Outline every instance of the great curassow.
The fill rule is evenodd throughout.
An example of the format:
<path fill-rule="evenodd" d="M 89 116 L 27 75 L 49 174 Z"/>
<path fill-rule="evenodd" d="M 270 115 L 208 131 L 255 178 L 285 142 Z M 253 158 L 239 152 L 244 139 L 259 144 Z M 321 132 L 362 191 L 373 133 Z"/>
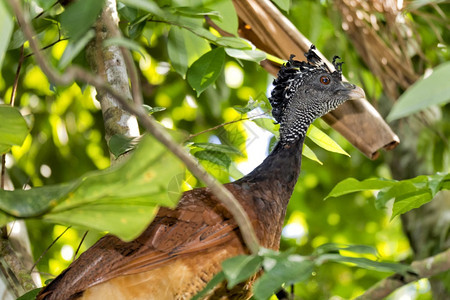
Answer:
<path fill-rule="evenodd" d="M 41 291 L 36 299 L 159 299 L 189 299 L 202 289 L 213 276 L 221 270 L 221 263 L 226 259 L 236 255 L 248 253 L 235 220 L 227 210 L 207 188 L 197 188 L 184 193 L 176 209 L 161 208 L 156 217 L 142 235 L 132 242 L 124 242 L 112 235 L 107 235 L 85 252 L 62 273 Z M 268 157 L 248 175 L 234 182 L 225 185 L 233 194 L 248 214 L 261 245 L 267 248 L 278 249 L 286 208 L 299 175 L 301 163 L 302 147 L 308 127 L 316 119 L 348 100 L 364 97 L 363 89 L 342 81 L 341 64 L 332 59 L 336 70 L 332 72 L 322 61 L 312 48 L 305 54 L 307 62 L 295 61 L 292 56 L 279 72 L 270 99 L 273 117 L 280 125 L 280 141 Z M 228 291 L 223 283 L 209 295 L 209 299 L 248 299 L 251 295 L 251 280 Z"/>

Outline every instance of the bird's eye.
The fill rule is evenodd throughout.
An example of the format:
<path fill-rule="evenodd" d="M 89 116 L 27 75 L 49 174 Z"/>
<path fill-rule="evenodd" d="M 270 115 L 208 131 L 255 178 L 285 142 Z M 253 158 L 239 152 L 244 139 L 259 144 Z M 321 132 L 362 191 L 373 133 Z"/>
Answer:
<path fill-rule="evenodd" d="M 327 76 L 324 76 L 320 77 L 320 82 L 325 85 L 328 85 L 331 81 L 329 77 Z"/>

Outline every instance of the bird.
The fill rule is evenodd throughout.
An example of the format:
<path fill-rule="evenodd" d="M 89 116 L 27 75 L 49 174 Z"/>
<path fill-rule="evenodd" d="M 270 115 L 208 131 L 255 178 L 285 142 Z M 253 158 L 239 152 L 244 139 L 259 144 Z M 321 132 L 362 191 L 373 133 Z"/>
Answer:
<path fill-rule="evenodd" d="M 113 235 L 108 234 L 86 251 L 64 271 L 40 291 L 37 300 L 72 299 L 190 299 L 205 287 L 214 275 L 221 271 L 221 262 L 233 256 L 250 253 L 244 242 L 237 224 L 233 217 L 207 186 L 184 192 L 176 208 L 172 209 L 162 207 L 146 230 L 137 238 L 130 242 L 123 241 Z M 339 57 L 333 59 L 334 71 L 330 69 L 315 52 L 315 46 L 311 45 L 309 51 L 305 53 L 306 61 L 298 61 L 293 54 L 281 68 L 273 84 L 270 99 L 273 119 L 280 124 L 278 143 L 264 161 L 251 172 L 240 179 L 224 185 L 240 203 L 247 213 L 261 246 L 278 251 L 287 206 L 300 173 L 303 145 L 308 128 L 313 121 L 348 100 L 365 98 L 364 90 L 355 85 L 342 81 L 342 63 L 337 61 Z M 223 282 L 207 295 L 207 299 L 249 299 L 252 295 L 251 286 L 258 274 L 229 290 Z"/>

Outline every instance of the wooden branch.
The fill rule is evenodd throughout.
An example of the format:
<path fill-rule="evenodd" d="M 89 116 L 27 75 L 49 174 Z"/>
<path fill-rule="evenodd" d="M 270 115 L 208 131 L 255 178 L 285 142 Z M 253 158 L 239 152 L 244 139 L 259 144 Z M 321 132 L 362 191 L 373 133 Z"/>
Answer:
<path fill-rule="evenodd" d="M 250 221 L 246 213 L 240 204 L 228 190 L 224 187 L 201 166 L 196 159 L 191 156 L 184 148 L 177 144 L 165 130 L 157 123 L 155 119 L 147 114 L 143 107 L 130 102 L 128 98 L 115 90 L 101 78 L 90 73 L 80 68 L 70 66 L 63 75 L 55 71 L 49 64 L 43 54 L 39 50 L 38 42 L 34 38 L 35 34 L 27 18 L 24 14 L 18 0 L 7 0 L 12 8 L 35 55 L 36 60 L 41 69 L 52 83 L 62 85 L 68 85 L 76 79 L 87 83 L 93 86 L 98 90 L 106 92 L 121 104 L 123 108 L 135 115 L 145 128 L 149 132 L 180 159 L 194 175 L 206 184 L 217 198 L 221 201 L 234 217 L 239 227 L 245 243 L 251 252 L 255 254 L 259 251 L 259 243 Z"/>
<path fill-rule="evenodd" d="M 400 287 L 414 281 L 424 278 L 428 278 L 446 271 L 450 270 L 450 249 L 447 250 L 436 255 L 422 260 L 412 262 L 411 267 L 416 273 L 416 275 L 408 275 L 404 277 L 396 274 L 384 279 L 373 286 L 360 296 L 355 299 L 366 300 L 383 299 Z"/>
<path fill-rule="evenodd" d="M 95 73 L 102 78 L 109 86 L 129 100 L 126 101 L 132 101 L 132 95 L 130 91 L 128 71 L 124 57 L 119 47 L 114 45 L 106 46 L 104 44 L 105 40 L 118 36 L 117 31 L 110 28 L 116 28 L 119 20 L 118 14 L 116 8 L 117 4 L 115 0 L 107 0 L 101 14 L 96 23 L 96 33 L 95 42 L 91 43 L 88 49 L 87 59 Z M 137 121 L 135 116 L 122 109 L 119 102 L 110 94 L 104 90 L 99 89 L 96 96 L 100 103 L 102 111 L 105 130 L 105 138 L 108 142 L 113 135 L 119 134 L 131 137 L 136 137 L 140 135 Z M 112 165 L 124 159 L 126 155 L 118 158 L 111 154 L 110 157 Z"/>

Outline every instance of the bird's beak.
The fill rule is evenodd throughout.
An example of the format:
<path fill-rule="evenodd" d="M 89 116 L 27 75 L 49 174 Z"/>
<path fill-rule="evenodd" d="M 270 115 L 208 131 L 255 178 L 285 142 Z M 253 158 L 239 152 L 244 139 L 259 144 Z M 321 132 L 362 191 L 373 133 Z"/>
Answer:
<path fill-rule="evenodd" d="M 365 93 L 363 89 L 358 86 L 346 82 L 342 83 L 349 89 L 348 96 L 349 97 L 348 100 L 355 100 L 363 98 L 365 98 Z"/>

